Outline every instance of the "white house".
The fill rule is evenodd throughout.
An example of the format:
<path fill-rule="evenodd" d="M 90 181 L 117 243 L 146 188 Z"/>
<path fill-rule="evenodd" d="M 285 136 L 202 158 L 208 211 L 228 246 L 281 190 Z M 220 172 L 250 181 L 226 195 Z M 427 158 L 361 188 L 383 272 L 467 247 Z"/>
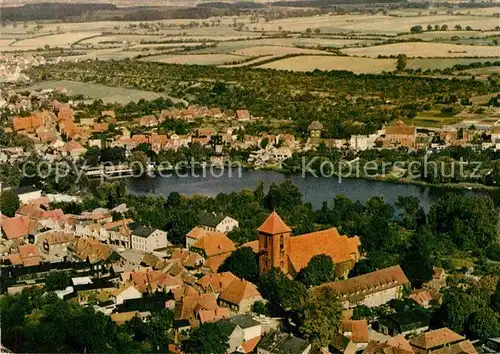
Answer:
<path fill-rule="evenodd" d="M 15 191 L 19 198 L 21 204 L 26 204 L 33 200 L 37 199 L 42 197 L 41 192 L 41 190 L 36 188 L 33 186 L 28 186 L 24 187 L 20 187 L 15 189 Z"/>
<path fill-rule="evenodd" d="M 205 230 L 208 231 L 227 233 L 233 230 L 234 228 L 239 227 L 239 222 L 231 217 L 222 215 L 218 215 L 214 213 L 200 213 L 200 227 Z"/>
<path fill-rule="evenodd" d="M 113 295 L 112 297 L 114 298 L 115 304 L 120 305 L 118 304 L 123 304 L 124 301 L 134 299 L 142 298 L 142 293 L 132 285 L 122 288 L 118 289 Z"/>
<path fill-rule="evenodd" d="M 149 227 L 140 226 L 132 231 L 131 242 L 132 249 L 135 249 L 146 252 L 152 252 L 157 249 L 164 248 L 168 246 L 167 232 L 158 229 L 154 229 Z"/>

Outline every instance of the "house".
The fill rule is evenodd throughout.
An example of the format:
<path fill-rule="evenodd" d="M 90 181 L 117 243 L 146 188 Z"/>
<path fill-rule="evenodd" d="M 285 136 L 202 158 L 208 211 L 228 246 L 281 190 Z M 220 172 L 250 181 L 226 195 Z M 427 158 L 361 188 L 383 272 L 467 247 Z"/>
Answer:
<path fill-rule="evenodd" d="M 401 335 L 406 336 L 411 334 L 416 335 L 428 330 L 429 328 L 429 316 L 421 310 L 416 309 L 411 311 L 407 311 L 403 313 L 398 313 L 382 316 L 378 319 L 379 325 L 379 332 L 392 336 L 397 335 Z"/>
<path fill-rule="evenodd" d="M 250 114 L 248 110 L 237 110 L 236 113 L 236 118 L 240 121 L 246 121 L 250 120 Z"/>
<path fill-rule="evenodd" d="M 74 240 L 75 236 L 71 233 L 67 233 L 63 231 L 48 231 L 43 233 L 36 235 L 36 241 L 39 245 L 43 252 L 48 258 L 53 259 L 62 258 L 66 256 L 68 252 L 67 248 L 69 247 Z"/>
<path fill-rule="evenodd" d="M 495 126 L 491 128 L 491 139 L 492 143 L 495 143 L 500 142 L 500 126 Z"/>
<path fill-rule="evenodd" d="M 34 186 L 26 186 L 24 187 L 19 187 L 15 189 L 15 191 L 19 198 L 21 204 L 26 204 L 33 200 L 34 200 L 38 199 L 42 197 L 41 192 L 42 191 Z"/>
<path fill-rule="evenodd" d="M 239 222 L 231 217 L 220 214 L 218 215 L 214 213 L 202 213 L 199 215 L 200 221 L 200 227 L 204 229 L 204 230 L 223 233 L 227 233 L 231 231 L 235 228 L 239 226 Z"/>
<path fill-rule="evenodd" d="M 206 293 L 215 293 L 217 296 L 225 289 L 236 279 L 239 279 L 235 275 L 230 272 L 221 272 L 223 273 L 206 274 L 195 282 L 194 286 L 201 292 Z"/>
<path fill-rule="evenodd" d="M 65 154 L 73 158 L 77 158 L 83 156 L 87 151 L 87 149 L 85 148 L 80 144 L 73 140 L 64 145 L 62 149 Z"/>
<path fill-rule="evenodd" d="M 193 236 L 198 235 L 197 241 L 189 248 L 193 251 L 198 252 L 203 255 L 206 259 L 219 255 L 228 255 L 236 249 L 234 244 L 225 234 L 218 232 L 213 232 L 207 231 L 200 229 L 201 231 L 197 230 L 188 234 L 191 239 Z"/>
<path fill-rule="evenodd" d="M 356 351 L 359 350 L 364 349 L 367 345 L 369 341 L 368 334 L 368 324 L 366 320 L 344 320 L 342 323 L 342 335 L 350 339 L 354 345 Z"/>
<path fill-rule="evenodd" d="M 422 285 L 425 287 L 438 291 L 442 288 L 446 287 L 447 284 L 446 279 L 446 275 L 447 277 L 445 270 L 442 268 L 437 267 L 433 267 L 433 270 L 432 279 Z"/>
<path fill-rule="evenodd" d="M 445 327 L 443 328 L 424 333 L 410 339 L 410 343 L 415 353 L 430 354 L 439 349 L 450 346 L 454 344 L 459 343 L 466 339 L 462 336 Z"/>
<path fill-rule="evenodd" d="M 408 298 L 413 300 L 419 305 L 425 308 L 428 308 L 432 306 L 432 302 L 434 302 L 438 305 L 440 305 L 442 301 L 443 295 L 437 291 L 432 289 L 419 289 L 412 292 L 408 295 Z"/>
<path fill-rule="evenodd" d="M 261 339 L 262 329 L 261 324 L 253 319 L 251 316 L 245 315 L 238 315 L 228 319 L 219 321 L 217 324 L 221 331 L 227 335 L 229 347 L 227 352 L 230 353 L 236 352 L 249 353 L 253 351 Z"/>
<path fill-rule="evenodd" d="M 221 308 L 220 307 L 210 310 L 200 310 L 197 315 L 198 315 L 198 319 L 202 325 L 204 323 L 216 322 L 221 320 L 230 318 L 230 310 L 227 308 Z"/>
<path fill-rule="evenodd" d="M 389 147 L 395 147 L 400 146 L 409 147 L 413 147 L 415 142 L 416 134 L 416 128 L 411 126 L 407 126 L 401 121 L 397 121 L 395 126 L 387 126 L 386 129 L 385 138 L 383 141 L 383 145 Z"/>
<path fill-rule="evenodd" d="M 14 216 L 16 217 L 9 218 L 5 217 L 0 220 L 1 224 L 1 229 L 3 237 L 9 240 L 17 239 L 21 239 L 29 235 L 34 233 L 37 227 L 37 223 L 29 218 L 28 216 Z"/>
<path fill-rule="evenodd" d="M 41 258 L 37 248 L 36 245 L 30 244 L 26 245 L 22 245 L 18 247 L 19 253 L 20 259 L 21 257 L 22 265 L 25 267 L 39 265 L 41 261 Z"/>
<path fill-rule="evenodd" d="M 400 335 L 399 336 L 393 337 L 386 341 L 382 342 L 370 341 L 365 349 L 364 348 L 363 354 L 385 354 L 389 353 L 406 354 L 412 354 L 414 353 L 413 349 L 407 339 L 406 340 L 404 336 Z"/>
<path fill-rule="evenodd" d="M 135 317 L 140 317 L 139 311 L 130 311 L 128 312 L 114 313 L 109 317 L 111 317 L 111 321 L 115 322 L 118 325 L 122 325 L 131 320 Z"/>
<path fill-rule="evenodd" d="M 308 127 L 309 135 L 311 139 L 320 139 L 321 137 L 321 133 L 323 129 L 323 124 L 318 121 L 313 121 Z"/>
<path fill-rule="evenodd" d="M 161 230 L 142 226 L 136 227 L 136 229 L 132 231 L 131 242 L 131 248 L 147 252 L 151 252 L 157 249 L 164 248 L 168 247 L 167 233 Z"/>
<path fill-rule="evenodd" d="M 94 263 L 105 260 L 111 255 L 113 251 L 111 247 L 102 243 L 95 239 L 89 238 L 76 238 L 68 247 L 68 251 L 76 258 L 80 260 L 87 260 L 91 263 Z"/>
<path fill-rule="evenodd" d="M 134 285 L 130 284 L 130 285 L 122 287 L 116 290 L 112 295 L 113 301 L 114 299 L 115 304 L 119 305 L 124 303 L 124 301 L 131 299 L 137 299 L 142 298 L 143 295 L 142 292 L 137 289 Z"/>
<path fill-rule="evenodd" d="M 238 313 L 245 313 L 250 312 L 253 304 L 258 301 L 264 300 L 254 284 L 242 279 L 236 278 L 221 292 L 218 299 L 221 306 L 228 307 Z"/>
<path fill-rule="evenodd" d="M 311 350 L 311 343 L 303 339 L 295 337 L 290 334 L 277 331 L 271 331 L 267 334 L 266 334 L 257 346 L 257 353 L 260 354 L 308 354 Z"/>
<path fill-rule="evenodd" d="M 363 305 L 369 307 L 375 307 L 380 306 L 394 299 L 401 299 L 403 296 L 403 288 L 410 283 L 399 265 L 375 271 L 351 278 L 334 282 L 324 284 L 314 288 L 310 291 L 324 287 L 330 287 L 339 294 L 342 304 L 346 309 L 355 307 L 359 305 Z"/>
<path fill-rule="evenodd" d="M 258 229 L 259 235 L 258 243 L 259 255 L 259 265 L 260 275 L 274 267 L 278 267 L 286 274 L 296 275 L 302 268 L 306 267 L 309 262 L 314 256 L 324 254 L 331 257 L 336 267 L 336 273 L 338 277 L 346 277 L 348 273 L 358 261 L 360 256 L 359 250 L 360 242 L 357 236 L 353 237 L 341 236 L 336 228 L 332 228 L 307 234 L 291 237 L 291 229 L 287 226 L 276 212 L 272 212 L 270 215 Z"/>
<path fill-rule="evenodd" d="M 433 351 L 432 354 L 478 354 L 478 352 L 472 343 L 468 340 L 464 340 L 464 341 L 447 346 L 444 347 Z"/>

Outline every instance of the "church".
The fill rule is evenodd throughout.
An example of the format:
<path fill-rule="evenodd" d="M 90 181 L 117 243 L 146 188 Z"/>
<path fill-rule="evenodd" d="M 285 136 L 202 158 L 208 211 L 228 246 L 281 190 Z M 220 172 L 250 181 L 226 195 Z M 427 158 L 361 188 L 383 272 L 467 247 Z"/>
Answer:
<path fill-rule="evenodd" d="M 324 254 L 331 257 L 335 265 L 336 276 L 340 278 L 345 278 L 360 258 L 359 248 L 360 244 L 359 236 L 349 237 L 344 235 L 340 235 L 337 229 L 333 228 L 291 237 L 291 230 L 276 212 L 273 212 L 258 229 L 259 234 L 258 247 L 253 247 L 258 253 L 260 275 L 275 267 L 280 268 L 284 273 L 295 277 L 301 269 L 307 266 L 309 262 L 314 256 Z"/>

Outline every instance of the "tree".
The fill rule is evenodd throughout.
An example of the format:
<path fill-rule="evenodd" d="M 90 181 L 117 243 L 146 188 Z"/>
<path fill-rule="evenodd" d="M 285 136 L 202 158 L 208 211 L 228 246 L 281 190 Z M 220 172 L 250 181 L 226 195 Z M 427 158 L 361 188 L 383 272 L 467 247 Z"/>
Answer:
<path fill-rule="evenodd" d="M 322 283 L 334 281 L 335 277 L 335 266 L 331 257 L 323 254 L 312 257 L 307 266 L 300 271 L 296 279 L 301 282 L 308 287 L 322 284 Z"/>
<path fill-rule="evenodd" d="M 497 338 L 500 334 L 500 327 L 499 316 L 497 312 L 492 309 L 488 307 L 484 307 L 479 310 L 471 315 L 468 324 L 467 332 L 472 338 L 476 338 L 481 340 L 485 340 L 489 338 Z"/>
<path fill-rule="evenodd" d="M 404 54 L 399 54 L 397 57 L 397 69 L 398 71 L 402 71 L 406 68 L 407 64 L 407 56 Z"/>
<path fill-rule="evenodd" d="M 311 28 L 307 28 L 306 31 L 307 34 L 311 34 L 312 33 L 312 29 Z"/>
<path fill-rule="evenodd" d="M 2 192 L 0 196 L 0 210 L 2 214 L 6 216 L 11 217 L 15 216 L 15 212 L 19 209 L 20 203 L 19 197 L 18 196 L 14 190 L 10 189 Z"/>
<path fill-rule="evenodd" d="M 331 288 L 327 286 L 323 286 L 314 289 L 308 293 L 304 306 L 299 315 L 299 330 L 306 338 L 321 347 L 328 345 L 335 336 L 339 329 L 342 318 L 342 307 L 337 293 Z"/>
<path fill-rule="evenodd" d="M 70 277 L 65 273 L 67 272 L 53 272 L 55 273 L 51 273 L 46 277 L 45 282 L 45 289 L 49 291 L 59 290 L 63 290 L 67 287 L 71 285 L 71 281 Z"/>
<path fill-rule="evenodd" d="M 142 174 L 146 173 L 148 166 L 148 160 L 147 156 L 143 151 L 137 150 L 133 152 L 132 151 L 131 157 L 130 155 L 129 161 L 132 167 L 134 174 Z"/>
<path fill-rule="evenodd" d="M 458 293 L 451 293 L 445 294 L 444 300 L 442 306 L 435 314 L 438 324 L 449 328 L 458 333 L 464 333 L 465 331 L 467 322 L 472 314 L 487 306 L 485 302 L 473 296 L 460 292 Z"/>
<path fill-rule="evenodd" d="M 263 297 L 285 310 L 290 309 L 297 309 L 302 307 L 306 292 L 305 286 L 301 283 L 290 279 L 278 268 L 273 268 L 259 277 L 259 289 Z"/>
<path fill-rule="evenodd" d="M 418 25 L 411 27 L 410 32 L 414 34 L 421 33 L 423 32 L 423 27 L 421 25 Z"/>
<path fill-rule="evenodd" d="M 455 246 L 461 250 L 477 250 L 479 244 L 484 250 L 496 241 L 497 230 L 496 226 L 498 221 L 498 213 L 491 198 L 479 196 L 467 196 L 455 194 L 446 194 L 431 206 L 428 216 L 428 223 L 431 229 L 438 237 L 441 242 L 448 242 Z"/>
<path fill-rule="evenodd" d="M 242 247 L 244 248 L 239 248 L 230 255 L 219 268 L 219 272 L 229 271 L 238 277 L 253 282 L 257 280 L 259 273 L 258 258 L 257 256 L 250 247 Z"/>
<path fill-rule="evenodd" d="M 400 225 L 408 229 L 415 229 L 419 226 L 425 223 L 425 213 L 420 206 L 420 202 L 417 197 L 409 196 L 399 196 L 397 200 L 394 204 L 398 212 L 398 221 Z"/>
<path fill-rule="evenodd" d="M 317 27 L 314 31 L 315 34 L 317 35 L 321 33 L 321 30 L 318 28 Z"/>
<path fill-rule="evenodd" d="M 474 29 L 472 27 L 468 25 L 467 27 L 466 25 L 466 29 L 467 31 L 471 31 Z"/>
<path fill-rule="evenodd" d="M 448 25 L 445 24 L 441 26 L 441 31 L 447 31 L 448 29 Z"/>
<path fill-rule="evenodd" d="M 184 352 L 192 354 L 225 354 L 229 346 L 227 342 L 228 340 L 228 336 L 222 333 L 221 329 L 217 323 L 205 323 L 192 330 L 188 339 L 182 342 L 181 347 Z"/>
<path fill-rule="evenodd" d="M 463 30 L 462 29 L 461 25 L 457 24 L 458 25 L 455 25 L 454 29 L 455 27 L 455 30 L 459 31 Z"/>
<path fill-rule="evenodd" d="M 433 30 L 433 26 L 430 24 L 428 24 L 427 27 L 427 31 L 432 31 Z"/>
<path fill-rule="evenodd" d="M 440 26 L 436 24 L 434 27 L 435 31 L 439 31 L 440 30 Z"/>

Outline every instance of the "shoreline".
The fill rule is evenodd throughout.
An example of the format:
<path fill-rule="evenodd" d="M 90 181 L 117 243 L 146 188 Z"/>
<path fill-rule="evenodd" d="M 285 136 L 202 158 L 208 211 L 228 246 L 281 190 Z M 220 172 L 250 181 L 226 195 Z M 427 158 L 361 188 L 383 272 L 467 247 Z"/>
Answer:
<path fill-rule="evenodd" d="M 444 183 L 436 184 L 423 181 L 406 179 L 407 178 L 398 178 L 391 176 L 380 176 L 376 177 L 366 176 L 342 176 L 341 179 L 352 180 L 363 180 L 377 182 L 381 182 L 389 184 L 402 185 L 412 185 L 426 187 L 445 189 L 468 190 L 472 190 L 490 192 L 498 191 L 500 188 L 495 186 L 490 186 L 478 183 L 469 182 L 451 183 Z M 301 175 L 301 171 L 292 171 L 274 166 L 266 166 L 258 167 L 244 163 L 241 166 L 243 170 L 252 171 L 262 171 L 275 172 L 285 176 L 290 175 Z M 209 168 L 231 168 L 231 165 L 227 164 L 222 165 L 218 164 L 211 164 L 207 163 L 206 166 L 192 169 L 191 168 L 183 169 L 183 171 L 200 171 Z M 317 179 L 327 179 L 329 178 L 338 179 L 338 174 L 334 174 L 331 176 L 318 176 Z M 117 176 L 110 178 L 110 180 L 126 178 L 130 178 L 132 176 Z M 155 173 L 152 177 L 151 175 L 141 176 L 142 177 L 155 178 L 163 176 Z M 175 171 L 175 169 L 165 169 L 161 171 Z M 305 176 L 314 176 L 307 172 Z M 154 172 L 159 172 L 156 168 Z"/>

